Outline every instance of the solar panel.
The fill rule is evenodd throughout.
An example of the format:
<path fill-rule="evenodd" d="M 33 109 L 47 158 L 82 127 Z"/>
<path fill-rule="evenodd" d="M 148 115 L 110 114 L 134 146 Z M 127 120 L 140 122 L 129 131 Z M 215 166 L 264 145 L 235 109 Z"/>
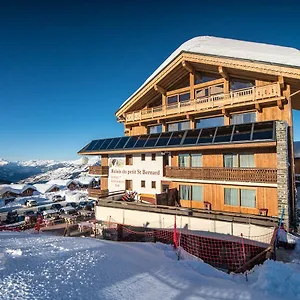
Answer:
<path fill-rule="evenodd" d="M 112 142 L 110 143 L 109 147 L 110 149 L 114 149 L 117 144 L 121 139 L 122 138 L 114 138 Z"/>
<path fill-rule="evenodd" d="M 163 148 L 170 147 L 209 144 L 213 143 L 217 144 L 247 141 L 271 140 L 275 139 L 275 121 L 268 122 L 240 124 L 210 128 L 197 129 L 169 132 L 157 133 L 145 135 L 131 136 L 93 140 L 85 147 L 79 151 L 80 153 L 97 151 L 102 152 L 105 150 L 109 151 L 147 148 Z"/>
<path fill-rule="evenodd" d="M 260 123 L 254 124 L 253 135 L 252 141 L 253 140 L 258 140 L 273 139 L 273 122 L 269 122 L 267 123 Z"/>
<path fill-rule="evenodd" d="M 233 133 L 232 141 L 234 142 L 237 141 L 242 141 L 249 140 L 251 139 L 252 125 L 253 124 L 242 124 L 240 125 L 235 125 Z"/>
<path fill-rule="evenodd" d="M 85 150 L 86 151 L 91 151 L 99 140 L 94 140 L 91 142 L 90 143 Z"/>
<path fill-rule="evenodd" d="M 145 147 L 152 147 L 156 144 L 157 140 L 160 135 L 160 133 L 156 134 L 151 134 L 148 139 L 144 146 Z"/>
<path fill-rule="evenodd" d="M 182 144 L 185 145 L 192 145 L 197 143 L 198 138 L 199 134 L 201 131 L 201 129 L 197 129 L 195 130 L 189 130 L 186 135 Z"/>
<path fill-rule="evenodd" d="M 122 137 L 114 148 L 115 149 L 122 149 L 129 139 L 131 137 L 125 136 L 127 137 Z"/>
<path fill-rule="evenodd" d="M 216 129 L 217 128 L 204 128 L 201 133 L 198 140 L 197 144 L 210 143 L 212 143 Z"/>
<path fill-rule="evenodd" d="M 131 136 L 130 138 L 124 147 L 124 148 L 128 149 L 129 148 L 133 148 L 137 141 L 138 141 L 139 137 L 140 136 Z"/>
<path fill-rule="evenodd" d="M 186 131 L 176 131 L 178 132 L 173 132 L 173 133 L 168 143 L 168 146 L 171 146 L 180 145 L 185 132 Z"/>
<path fill-rule="evenodd" d="M 155 146 L 157 147 L 166 146 L 172 134 L 172 132 L 165 132 L 167 133 L 162 133 L 157 142 Z"/>
<path fill-rule="evenodd" d="M 231 141 L 231 137 L 233 128 L 233 126 L 226 126 L 222 127 L 217 127 L 215 136 L 214 141 L 214 143 L 230 142 Z"/>
<path fill-rule="evenodd" d="M 147 141 L 149 137 L 149 135 L 141 135 L 139 138 L 139 139 L 136 143 L 134 147 L 135 148 L 139 148 L 144 147 L 144 146 Z"/>

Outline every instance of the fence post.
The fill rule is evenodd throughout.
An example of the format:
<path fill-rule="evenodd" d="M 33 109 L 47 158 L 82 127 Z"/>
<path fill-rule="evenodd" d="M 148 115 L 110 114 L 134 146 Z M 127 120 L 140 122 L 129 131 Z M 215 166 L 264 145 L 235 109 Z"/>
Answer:
<path fill-rule="evenodd" d="M 177 249 L 178 247 L 178 240 L 177 236 L 176 223 L 176 214 L 174 217 L 174 229 L 173 238 L 174 248 Z"/>
<path fill-rule="evenodd" d="M 241 232 L 242 242 L 242 247 L 244 262 L 245 265 L 246 263 L 246 256 L 245 251 L 244 238 L 242 233 Z M 245 272 L 246 281 L 248 281 L 247 270 Z"/>

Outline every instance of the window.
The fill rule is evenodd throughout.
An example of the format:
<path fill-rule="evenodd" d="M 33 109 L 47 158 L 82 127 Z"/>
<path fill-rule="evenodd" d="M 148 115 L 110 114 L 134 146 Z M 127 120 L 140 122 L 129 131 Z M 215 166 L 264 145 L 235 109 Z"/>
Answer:
<path fill-rule="evenodd" d="M 202 167 L 202 154 L 191 154 L 191 167 Z"/>
<path fill-rule="evenodd" d="M 256 122 L 256 113 L 254 112 L 248 112 L 250 113 L 236 114 L 232 115 L 231 120 L 231 124 L 236 124 L 251 123 Z"/>
<path fill-rule="evenodd" d="M 187 168 L 190 167 L 202 167 L 202 154 L 198 153 L 193 153 L 195 154 L 179 154 L 178 157 L 178 166 Z"/>
<path fill-rule="evenodd" d="M 146 155 L 145 154 L 141 154 L 141 161 L 145 161 L 145 159 Z"/>
<path fill-rule="evenodd" d="M 141 182 L 141 187 L 144 188 L 145 188 L 145 181 L 143 179 Z"/>
<path fill-rule="evenodd" d="M 132 189 L 132 180 L 125 180 L 125 190 L 127 190 L 131 191 Z"/>
<path fill-rule="evenodd" d="M 155 161 L 156 159 L 156 154 L 154 153 L 152 153 L 152 161 Z"/>
<path fill-rule="evenodd" d="M 237 167 L 244 168 L 255 168 L 254 155 L 253 153 L 243 153 L 241 154 L 224 154 L 223 159 L 224 157 L 224 167 L 227 168 L 239 168 Z"/>
<path fill-rule="evenodd" d="M 211 118 L 201 119 L 196 120 L 196 124 L 195 125 L 197 129 L 202 128 L 207 128 L 211 127 L 224 126 L 224 116 L 219 116 L 221 117 L 215 117 Z"/>
<path fill-rule="evenodd" d="M 179 167 L 190 167 L 190 158 L 189 154 L 179 154 L 178 157 L 178 161 Z"/>
<path fill-rule="evenodd" d="M 251 168 L 255 167 L 254 158 L 254 154 L 240 154 L 239 157 L 239 167 L 244 168 Z"/>
<path fill-rule="evenodd" d="M 196 201 L 203 201 L 203 190 L 202 186 L 192 185 L 192 196 L 191 200 Z"/>
<path fill-rule="evenodd" d="M 255 82 L 253 81 L 247 81 L 234 79 L 230 81 L 230 89 L 231 91 L 247 88 L 253 87 L 255 84 Z"/>
<path fill-rule="evenodd" d="M 238 189 L 232 188 L 224 188 L 224 203 L 225 205 L 238 206 L 239 204 Z"/>
<path fill-rule="evenodd" d="M 255 190 L 241 189 L 240 192 L 241 202 L 241 206 L 245 207 L 256 208 L 256 192 Z"/>
<path fill-rule="evenodd" d="M 180 94 L 172 96 L 167 97 L 167 101 L 168 105 L 171 105 L 176 103 L 181 102 L 189 101 L 190 99 L 190 93 L 182 93 L 184 94 Z"/>
<path fill-rule="evenodd" d="M 198 84 L 207 82 L 215 80 L 221 78 L 221 76 L 218 77 L 213 75 L 208 76 L 204 76 L 204 75 L 200 77 L 197 76 L 195 79 L 195 84 Z"/>
<path fill-rule="evenodd" d="M 133 156 L 131 155 L 126 155 L 126 165 L 133 165 Z"/>
<path fill-rule="evenodd" d="M 186 185 L 180 185 L 179 188 L 179 195 L 181 200 L 190 200 L 190 186 Z"/>
<path fill-rule="evenodd" d="M 161 125 L 149 126 L 148 128 L 148 132 L 149 134 L 156 133 L 161 133 L 162 131 L 162 125 L 160 124 Z"/>
<path fill-rule="evenodd" d="M 229 168 L 231 168 L 238 167 L 238 159 L 237 154 L 224 154 L 224 167 Z"/>
<path fill-rule="evenodd" d="M 223 94 L 222 93 L 224 92 L 224 85 L 222 84 L 218 84 L 220 85 L 216 85 L 199 89 L 195 91 L 195 97 L 198 103 L 199 101 L 200 103 L 204 101 L 206 102 L 207 101 L 207 97 L 220 94 L 217 98 L 213 99 L 215 100 L 219 100 L 224 98 Z"/>
<path fill-rule="evenodd" d="M 181 200 L 186 200 L 199 201 L 203 201 L 203 188 L 202 186 L 194 185 L 180 185 L 179 188 L 179 195 Z"/>
<path fill-rule="evenodd" d="M 183 130 L 190 129 L 190 121 L 184 121 L 180 122 L 172 123 L 168 124 L 167 129 L 167 131 L 171 132 L 172 131 L 178 131 Z"/>
<path fill-rule="evenodd" d="M 152 189 L 155 189 L 156 187 L 156 181 L 152 181 L 151 184 Z"/>
<path fill-rule="evenodd" d="M 224 204 L 226 205 L 237 206 L 253 208 L 256 208 L 256 190 L 246 189 L 228 188 L 224 188 Z"/>

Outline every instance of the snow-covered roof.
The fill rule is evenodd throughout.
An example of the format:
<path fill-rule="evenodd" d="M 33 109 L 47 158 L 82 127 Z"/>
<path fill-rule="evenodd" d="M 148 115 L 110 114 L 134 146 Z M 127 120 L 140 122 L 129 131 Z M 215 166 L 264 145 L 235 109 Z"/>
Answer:
<path fill-rule="evenodd" d="M 60 187 L 56 184 L 34 184 L 34 186 L 37 190 L 38 192 L 43 193 L 43 194 L 48 192 L 52 190 L 54 188 L 58 188 Z"/>
<path fill-rule="evenodd" d="M 90 176 L 85 176 L 87 177 L 81 177 L 77 179 L 76 178 L 76 182 L 77 182 L 82 185 L 88 185 L 92 183 L 94 180 L 95 182 L 95 178 Z"/>
<path fill-rule="evenodd" d="M 16 194 L 20 194 L 22 193 L 26 190 L 30 188 L 34 190 L 36 190 L 36 188 L 34 186 L 25 184 L 13 184 L 7 185 L 9 184 L 3 184 L 5 185 L 0 185 L 0 195 L 1 195 L 7 192 L 11 192 Z"/>
<path fill-rule="evenodd" d="M 134 95 L 159 73 L 182 52 L 186 52 L 200 54 L 224 57 L 249 60 L 253 61 L 296 67 L 300 67 L 300 52 L 297 48 L 286 47 L 262 43 L 251 42 L 231 39 L 208 36 L 200 36 L 191 39 L 185 42 L 170 55 L 148 78 L 137 91 L 126 100 L 120 107 L 124 106 Z"/>
<path fill-rule="evenodd" d="M 47 184 L 61 186 L 66 187 L 70 184 L 73 183 L 77 184 L 76 183 L 74 180 L 70 179 L 63 180 L 61 179 L 57 179 L 55 180 L 51 180 L 47 182 Z"/>

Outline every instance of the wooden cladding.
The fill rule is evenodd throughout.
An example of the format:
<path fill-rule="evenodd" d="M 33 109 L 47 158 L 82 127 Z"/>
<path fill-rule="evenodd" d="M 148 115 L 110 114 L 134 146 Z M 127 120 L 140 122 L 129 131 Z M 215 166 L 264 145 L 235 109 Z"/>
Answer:
<path fill-rule="evenodd" d="M 133 122 L 145 120 L 184 113 L 195 113 L 212 108 L 229 107 L 236 104 L 248 104 L 259 100 L 275 98 L 281 96 L 280 83 L 274 83 L 267 85 L 258 87 L 256 86 L 248 88 L 232 91 L 228 93 L 221 93 L 209 96 L 191 100 L 159 106 L 128 113 L 125 116 L 125 122 Z"/>
<path fill-rule="evenodd" d="M 203 180 L 229 181 L 242 182 L 270 183 L 277 183 L 277 169 L 263 168 L 233 168 L 211 167 L 188 168 L 173 166 L 166 166 L 166 177 L 186 179 Z"/>
<path fill-rule="evenodd" d="M 108 189 L 103 190 L 99 189 L 88 189 L 88 196 L 94 198 L 98 199 L 101 198 L 107 197 L 109 192 L 108 193 Z"/>
<path fill-rule="evenodd" d="M 90 166 L 89 169 L 89 174 L 94 175 L 108 175 L 109 171 L 109 167 L 107 166 Z"/>

